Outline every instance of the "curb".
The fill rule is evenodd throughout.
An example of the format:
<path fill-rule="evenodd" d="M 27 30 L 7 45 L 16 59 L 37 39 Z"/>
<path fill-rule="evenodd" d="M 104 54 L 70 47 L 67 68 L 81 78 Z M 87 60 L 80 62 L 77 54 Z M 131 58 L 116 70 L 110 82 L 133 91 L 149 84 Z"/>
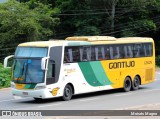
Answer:
<path fill-rule="evenodd" d="M 10 87 L 8 88 L 4 88 L 0 89 L 0 91 L 8 90 L 12 89 Z"/>

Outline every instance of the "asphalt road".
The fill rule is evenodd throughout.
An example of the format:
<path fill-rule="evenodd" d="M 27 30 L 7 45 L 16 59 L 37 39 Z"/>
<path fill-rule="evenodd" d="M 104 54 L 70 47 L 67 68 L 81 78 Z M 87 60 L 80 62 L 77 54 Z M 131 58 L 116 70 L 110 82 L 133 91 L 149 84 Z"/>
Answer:
<path fill-rule="evenodd" d="M 72 100 L 68 101 L 61 101 L 61 98 L 47 99 L 42 102 L 35 102 L 33 98 L 23 98 L 13 97 L 10 89 L 6 89 L 0 90 L 0 110 L 118 110 L 129 109 L 141 106 L 155 104 L 160 104 L 160 71 L 156 73 L 155 82 L 146 85 L 140 86 L 140 89 L 136 91 L 124 92 L 120 90 L 115 90 L 103 91 L 95 93 L 91 93 L 87 94 L 73 96 Z"/>

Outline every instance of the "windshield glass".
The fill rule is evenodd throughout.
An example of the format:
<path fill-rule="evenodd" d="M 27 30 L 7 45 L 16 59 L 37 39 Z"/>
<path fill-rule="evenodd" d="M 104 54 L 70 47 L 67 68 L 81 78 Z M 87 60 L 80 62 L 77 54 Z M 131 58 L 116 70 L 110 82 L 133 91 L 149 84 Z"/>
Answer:
<path fill-rule="evenodd" d="M 13 66 L 12 75 L 13 82 L 18 83 L 24 83 L 22 84 L 29 83 L 43 83 L 44 81 L 44 72 L 45 71 L 41 70 L 41 61 L 42 57 L 46 57 L 48 52 L 48 48 L 31 47 L 17 47 L 15 54 L 15 58 Z"/>
<path fill-rule="evenodd" d="M 43 48 L 39 47 L 41 48 L 37 47 L 17 47 L 15 54 L 15 57 L 46 57 L 47 56 L 48 48 Z"/>
<path fill-rule="evenodd" d="M 44 82 L 44 72 L 45 71 L 41 70 L 41 59 L 15 59 L 13 70 L 13 81 L 16 83 L 40 83 Z"/>

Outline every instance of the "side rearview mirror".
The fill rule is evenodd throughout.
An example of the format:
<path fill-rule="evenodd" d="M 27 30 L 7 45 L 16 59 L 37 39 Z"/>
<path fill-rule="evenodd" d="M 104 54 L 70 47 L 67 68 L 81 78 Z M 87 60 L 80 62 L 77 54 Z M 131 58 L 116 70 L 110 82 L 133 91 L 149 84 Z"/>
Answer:
<path fill-rule="evenodd" d="M 48 57 L 43 57 L 41 61 L 41 69 L 43 70 L 47 70 L 46 66 L 47 60 L 50 58 Z"/>
<path fill-rule="evenodd" d="M 4 60 L 4 68 L 10 68 L 12 67 L 8 67 L 8 60 L 13 57 L 15 56 L 13 55 L 9 55 L 11 56 L 7 56 Z"/>

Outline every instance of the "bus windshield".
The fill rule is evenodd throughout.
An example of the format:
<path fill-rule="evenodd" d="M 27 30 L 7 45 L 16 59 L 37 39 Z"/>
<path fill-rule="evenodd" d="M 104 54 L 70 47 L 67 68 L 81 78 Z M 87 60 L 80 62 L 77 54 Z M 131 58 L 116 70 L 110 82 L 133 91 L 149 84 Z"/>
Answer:
<path fill-rule="evenodd" d="M 12 75 L 13 82 L 18 83 L 24 83 L 22 84 L 29 83 L 43 83 L 44 81 L 44 72 L 41 68 L 41 61 L 42 57 L 46 57 L 47 56 L 48 48 L 31 47 L 17 47 L 15 54 L 15 58 L 13 66 Z"/>
<path fill-rule="evenodd" d="M 13 81 L 16 83 L 40 83 L 44 82 L 44 72 L 45 71 L 41 70 L 41 59 L 15 59 L 14 63 L 13 72 Z"/>
<path fill-rule="evenodd" d="M 15 54 L 15 57 L 33 57 L 31 58 L 36 57 L 40 57 L 38 58 L 46 57 L 47 56 L 48 48 L 44 47 L 45 48 L 37 47 L 17 47 Z"/>

